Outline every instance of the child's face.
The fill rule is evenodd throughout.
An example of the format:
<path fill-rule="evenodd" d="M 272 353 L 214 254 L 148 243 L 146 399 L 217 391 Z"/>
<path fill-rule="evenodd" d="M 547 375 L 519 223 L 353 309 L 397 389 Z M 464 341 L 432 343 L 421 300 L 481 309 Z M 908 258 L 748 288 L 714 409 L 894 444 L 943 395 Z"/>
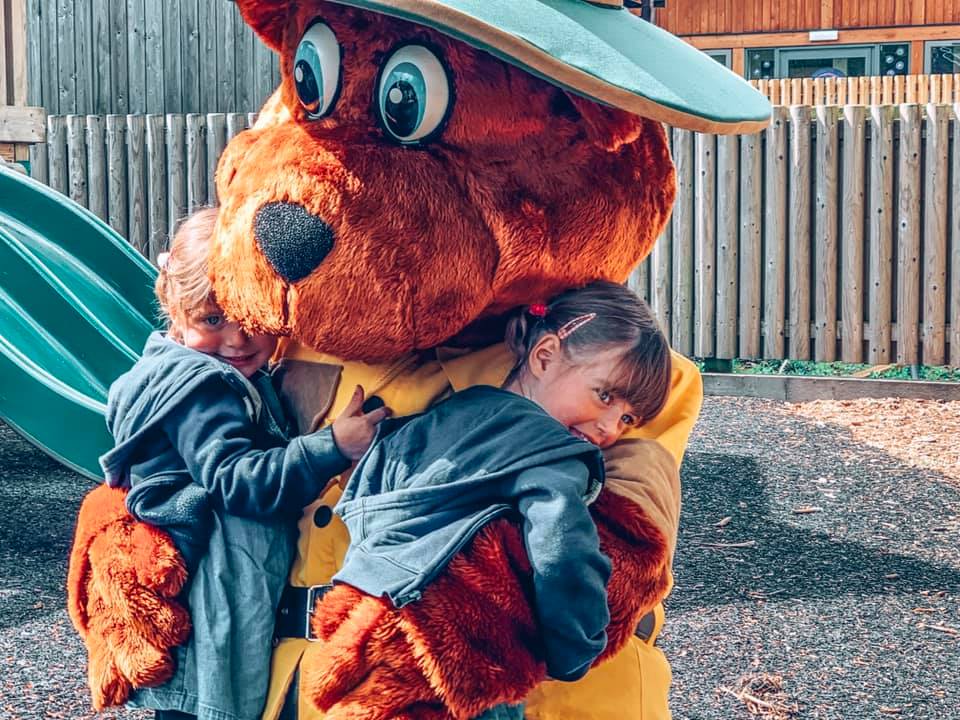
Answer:
<path fill-rule="evenodd" d="M 251 377 L 257 370 L 265 365 L 273 354 L 277 343 L 277 337 L 270 335 L 248 335 L 236 322 L 228 320 L 221 309 L 214 303 L 209 301 L 203 305 L 183 314 L 176 322 L 176 327 L 171 329 L 171 335 L 177 337 L 184 346 L 205 354 L 211 355 L 224 362 L 233 366 L 247 378 Z"/>
<path fill-rule="evenodd" d="M 574 364 L 560 356 L 544 366 L 532 398 L 537 402 L 554 418 L 568 427 L 573 434 L 602 448 L 612 446 L 626 430 L 637 425 L 639 421 L 630 404 L 609 392 L 609 380 L 617 370 L 622 354 L 620 350 L 614 349 L 595 354 L 589 361 Z"/>

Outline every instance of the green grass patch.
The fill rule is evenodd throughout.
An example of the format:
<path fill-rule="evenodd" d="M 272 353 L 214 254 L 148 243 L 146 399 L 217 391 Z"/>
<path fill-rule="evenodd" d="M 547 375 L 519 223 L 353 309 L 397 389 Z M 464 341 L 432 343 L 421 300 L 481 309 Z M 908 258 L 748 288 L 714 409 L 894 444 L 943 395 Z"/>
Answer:
<path fill-rule="evenodd" d="M 870 379 L 920 380 L 946 382 L 960 382 L 960 368 L 945 366 L 918 366 L 916 378 L 911 365 L 886 365 L 874 366 L 867 364 L 832 362 L 765 360 L 733 360 L 732 365 L 732 373 L 738 374 L 779 375 L 821 377 L 854 377 Z M 717 361 L 708 361 L 698 360 L 697 364 L 701 371 L 717 371 Z"/>

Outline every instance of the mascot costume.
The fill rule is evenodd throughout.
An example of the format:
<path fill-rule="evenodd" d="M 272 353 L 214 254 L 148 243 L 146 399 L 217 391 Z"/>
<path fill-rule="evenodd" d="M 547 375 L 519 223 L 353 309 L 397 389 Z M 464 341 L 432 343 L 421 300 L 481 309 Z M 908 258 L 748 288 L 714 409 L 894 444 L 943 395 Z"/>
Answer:
<path fill-rule="evenodd" d="M 255 127 L 230 141 L 217 172 L 221 210 L 211 262 L 218 302 L 249 328 L 283 335 L 284 394 L 302 428 L 337 417 L 357 384 L 401 415 L 420 412 L 449 393 L 479 383 L 500 385 L 512 362 L 501 341 L 506 312 L 600 277 L 621 282 L 646 255 L 668 219 L 675 192 L 674 173 L 662 123 L 707 132 L 753 132 L 765 126 L 770 106 L 744 82 L 688 45 L 638 18 L 618 0 L 236 0 L 243 18 L 282 59 L 282 84 L 264 108 Z M 326 593 L 349 543 L 344 525 L 330 511 L 342 490 L 336 481 L 305 511 L 275 640 L 266 719 L 295 711 L 298 718 L 468 718 L 497 703 L 526 700 L 526 717 L 538 720 L 660 720 L 668 717 L 669 666 L 655 642 L 663 620 L 661 601 L 669 590 L 679 510 L 678 466 L 702 399 L 696 366 L 676 355 L 671 396 L 662 414 L 607 452 L 607 484 L 593 508 L 604 552 L 612 559 L 610 646 L 595 667 L 577 683 L 544 682 L 543 664 L 530 649 L 536 630 L 525 591 L 529 569 L 517 527 L 498 519 L 479 534 L 421 600 L 399 611 L 342 585 Z M 124 510 L 122 492 L 101 487 L 87 497 L 78 522 L 69 575 L 70 613 L 88 647 L 90 687 L 97 707 L 123 702 L 132 688 L 161 682 L 172 673 L 171 649 L 189 633 L 189 617 L 176 597 L 187 578 L 173 544 L 162 532 L 135 522 Z M 455 633 L 440 620 L 461 612 Z M 317 601 L 325 611 L 310 622 Z"/>

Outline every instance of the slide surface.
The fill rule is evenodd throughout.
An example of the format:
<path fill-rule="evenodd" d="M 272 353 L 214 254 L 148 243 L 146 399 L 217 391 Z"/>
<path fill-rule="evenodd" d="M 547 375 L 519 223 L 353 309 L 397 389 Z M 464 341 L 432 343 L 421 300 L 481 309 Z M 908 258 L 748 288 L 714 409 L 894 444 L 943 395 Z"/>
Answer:
<path fill-rule="evenodd" d="M 0 418 L 52 457 L 94 480 L 103 478 L 96 458 L 113 444 L 103 418 L 108 385 L 134 363 L 157 319 L 152 287 L 157 271 L 102 220 L 66 197 L 21 174 L 0 168 Z"/>

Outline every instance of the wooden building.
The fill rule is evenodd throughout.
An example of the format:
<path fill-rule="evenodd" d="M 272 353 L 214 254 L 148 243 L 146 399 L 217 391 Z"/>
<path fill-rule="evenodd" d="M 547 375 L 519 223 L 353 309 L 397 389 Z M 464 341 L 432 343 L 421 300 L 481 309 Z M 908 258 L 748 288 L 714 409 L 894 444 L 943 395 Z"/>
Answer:
<path fill-rule="evenodd" d="M 960 73 L 960 0 L 667 0 L 664 7 L 655 10 L 654 21 L 712 56 L 746 78 L 759 80 L 779 78 L 885 76 Z"/>

